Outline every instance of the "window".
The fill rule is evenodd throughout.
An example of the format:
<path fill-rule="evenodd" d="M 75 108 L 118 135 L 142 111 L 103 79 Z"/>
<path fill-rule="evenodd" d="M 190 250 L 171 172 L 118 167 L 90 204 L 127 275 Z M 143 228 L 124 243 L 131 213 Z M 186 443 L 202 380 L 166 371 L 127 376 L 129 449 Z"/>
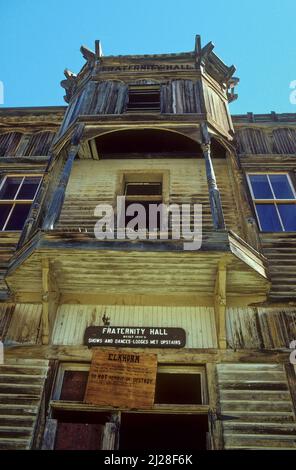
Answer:
<path fill-rule="evenodd" d="M 207 403 L 207 398 L 205 369 L 201 366 L 158 365 L 155 392 L 155 404 L 158 405 L 164 404 L 169 405 L 202 405 Z M 53 396 L 53 400 L 72 401 L 83 402 L 90 367 L 89 364 L 65 363 L 60 365 Z"/>
<path fill-rule="evenodd" d="M 135 86 L 129 88 L 127 111 L 132 112 L 150 111 L 154 111 L 159 112 L 160 110 L 160 90 L 159 86 Z"/>
<path fill-rule="evenodd" d="M 205 386 L 205 378 L 204 369 L 201 367 L 163 366 L 159 366 L 157 373 L 155 395 L 155 404 L 195 405 L 207 403 L 207 401 Z"/>
<path fill-rule="evenodd" d="M 4 178 L 0 184 L 0 231 L 21 231 L 30 210 L 31 205 L 35 197 L 41 181 L 42 176 L 18 175 L 9 175 Z"/>
<path fill-rule="evenodd" d="M 296 195 L 292 183 L 288 174 L 284 173 L 272 173 L 270 174 L 248 174 L 247 178 L 252 196 L 260 230 L 264 232 L 296 231 Z"/>
<path fill-rule="evenodd" d="M 152 220 L 150 216 L 149 209 L 150 204 L 160 204 L 162 201 L 162 182 L 127 182 L 125 185 L 125 190 L 124 194 L 126 198 L 126 205 L 125 210 L 133 204 L 140 204 L 144 207 L 146 214 L 146 230 L 151 229 L 156 231 L 160 229 L 160 213 L 157 214 L 156 226 L 153 226 Z M 137 215 L 137 211 L 135 211 L 135 214 L 130 216 L 126 215 L 125 220 L 125 226 L 127 226 L 129 221 L 133 219 Z M 137 230 L 137 227 L 134 228 Z"/>
<path fill-rule="evenodd" d="M 51 404 L 51 417 L 56 420 L 56 436 L 53 432 L 50 437 L 54 442 L 51 448 L 60 449 L 118 449 L 143 449 L 147 450 L 169 448 L 173 449 L 186 448 L 206 449 L 208 425 L 208 412 L 205 368 L 201 366 L 159 365 L 157 373 L 154 405 L 149 409 L 144 409 L 140 411 L 118 408 L 111 408 L 84 404 L 83 400 L 89 371 L 89 363 L 62 363 L 59 368 L 56 379 Z"/>

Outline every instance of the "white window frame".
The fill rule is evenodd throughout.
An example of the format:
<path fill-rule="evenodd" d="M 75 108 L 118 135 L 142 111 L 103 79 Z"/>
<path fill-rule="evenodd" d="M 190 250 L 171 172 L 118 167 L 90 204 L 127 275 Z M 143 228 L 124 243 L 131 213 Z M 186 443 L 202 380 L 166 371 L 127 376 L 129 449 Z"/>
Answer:
<path fill-rule="evenodd" d="M 275 207 L 281 227 L 283 232 L 286 232 L 282 220 L 280 213 L 278 209 L 278 204 L 296 204 L 296 192 L 290 176 L 288 172 L 250 172 L 246 174 L 250 192 L 252 197 L 253 205 L 256 214 L 258 225 L 261 231 L 263 231 L 258 213 L 256 208 L 256 204 L 273 204 Z M 293 199 L 282 199 L 276 197 L 270 180 L 269 175 L 284 175 L 287 177 L 289 185 L 294 197 Z M 252 184 L 250 178 L 253 175 L 262 175 L 266 176 L 270 187 L 273 198 L 271 199 L 260 199 L 256 198 L 253 191 Z"/>
<path fill-rule="evenodd" d="M 8 178 L 23 178 L 19 185 L 18 189 L 13 199 L 4 199 L 0 198 L 0 208 L 2 204 L 13 204 L 8 214 L 5 222 L 2 229 L 0 229 L 0 233 L 6 231 L 6 227 L 10 219 L 12 213 L 14 209 L 17 204 L 27 204 L 31 206 L 39 190 L 40 186 L 42 182 L 43 175 L 41 174 L 27 173 L 23 174 L 17 173 L 11 173 L 5 174 L 0 183 L 0 192 Z M 29 178 L 36 177 L 40 178 L 38 186 L 33 199 L 16 199 L 18 195 L 26 177 Z M 21 230 L 7 230 L 10 232 L 21 232 Z"/>

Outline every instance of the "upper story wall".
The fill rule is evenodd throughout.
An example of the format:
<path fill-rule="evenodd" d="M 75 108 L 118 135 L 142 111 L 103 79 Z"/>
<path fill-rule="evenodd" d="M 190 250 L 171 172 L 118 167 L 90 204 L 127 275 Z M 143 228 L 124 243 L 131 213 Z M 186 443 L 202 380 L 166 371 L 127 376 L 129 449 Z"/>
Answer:
<path fill-rule="evenodd" d="M 19 182 L 24 177 L 44 176 L 49 158 L 49 150 L 58 129 L 63 118 L 65 107 L 53 107 L 45 108 L 40 107 L 36 108 L 0 108 L 0 189 L 7 178 L 16 178 Z M 4 276 L 11 258 L 15 251 L 21 232 L 20 230 L 2 231 L 3 223 L 0 229 L 0 298 L 7 295 L 7 287 L 4 280 Z M 13 217 L 13 210 L 8 216 L 7 207 L 15 206 L 11 196 L 11 200 L 7 201 L 2 200 L 0 203 L 0 209 L 1 223 L 3 221 L 3 212 L 9 217 Z M 31 206 L 31 202 L 27 201 L 28 206 Z"/>
<path fill-rule="evenodd" d="M 270 294 L 270 299 L 279 301 L 289 299 L 293 301 L 296 297 L 296 281 L 295 277 L 296 267 L 296 199 L 294 195 L 296 190 L 296 114 L 284 114 L 254 115 L 233 116 L 235 128 L 235 139 L 239 160 L 245 176 L 245 183 L 250 205 L 257 228 L 263 252 L 269 263 L 269 271 L 272 283 Z M 272 195 L 261 190 L 259 185 L 257 194 L 251 191 L 250 183 L 251 174 L 261 178 L 262 183 L 267 174 L 270 181 L 280 175 L 286 182 L 291 191 L 281 193 L 280 189 Z"/>
<path fill-rule="evenodd" d="M 242 158 L 245 155 L 269 155 L 273 154 L 284 155 L 292 155 L 296 153 L 296 114 L 279 115 L 272 113 L 269 115 L 255 115 L 249 114 L 245 116 L 233 116 L 233 120 L 235 127 L 235 142 L 237 151 Z"/>
<path fill-rule="evenodd" d="M 94 216 L 94 210 L 97 204 L 110 204 L 116 207 L 116 196 L 123 194 L 122 182 L 125 175 L 135 175 L 139 181 L 143 180 L 148 181 L 156 175 L 161 175 L 163 179 L 163 202 L 171 204 L 202 204 L 204 230 L 212 230 L 213 224 L 211 215 L 205 167 L 203 158 L 162 158 L 158 158 L 149 159 L 93 160 L 75 160 L 68 186 L 62 211 L 57 227 L 64 230 L 85 231 L 93 233 L 95 224 L 98 218 Z M 236 200 L 226 160 L 217 158 L 213 160 L 221 193 L 222 203 L 227 228 L 231 229 L 240 234 L 238 211 L 236 207 Z"/>
<path fill-rule="evenodd" d="M 59 134 L 60 138 L 76 119 L 87 120 L 86 116 L 111 115 L 123 114 L 130 111 L 131 91 L 141 87 L 146 87 L 146 92 L 151 86 L 159 96 L 159 109 L 149 110 L 154 114 L 172 115 L 197 114 L 196 119 L 205 120 L 227 138 L 231 139 L 233 128 L 228 109 L 228 102 L 236 98 L 233 89 L 238 80 L 232 78 L 235 66 L 228 67 L 214 54 L 212 42 L 201 48 L 200 37 L 196 36 L 195 51 L 172 54 L 135 55 L 119 56 L 102 56 L 101 50 L 92 51 L 84 47 L 80 48 L 86 63 L 77 75 L 66 69 L 65 73 L 66 79 L 61 82 L 66 91 L 65 99 L 69 105 Z M 144 115 L 146 110 L 142 107 L 137 114 L 136 120 Z"/>
<path fill-rule="evenodd" d="M 23 157 L 48 156 L 50 148 L 53 142 L 54 138 L 63 119 L 66 107 L 62 106 L 61 107 L 33 108 L 0 108 L 0 161 L 4 162 L 3 158 L 16 157 Z"/>

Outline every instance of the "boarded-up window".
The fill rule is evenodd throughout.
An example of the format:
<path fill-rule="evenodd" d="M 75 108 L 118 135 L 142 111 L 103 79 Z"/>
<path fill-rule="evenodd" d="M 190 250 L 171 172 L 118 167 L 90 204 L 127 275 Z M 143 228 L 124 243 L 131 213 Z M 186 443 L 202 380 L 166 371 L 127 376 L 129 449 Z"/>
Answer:
<path fill-rule="evenodd" d="M 29 156 L 44 156 L 48 155 L 49 151 L 49 149 L 53 140 L 55 134 L 52 132 L 40 132 L 30 136 L 28 143 L 24 152 L 24 155 Z"/>
<path fill-rule="evenodd" d="M 0 157 L 3 156 L 1 157 L 15 156 L 22 137 L 22 134 L 17 132 L 10 132 L 12 133 L 8 133 L 0 135 Z"/>
<path fill-rule="evenodd" d="M 268 139 L 265 133 L 260 129 L 240 129 L 236 134 L 236 142 L 237 148 L 239 153 L 252 154 L 266 154 L 270 153 L 268 142 Z"/>
<path fill-rule="evenodd" d="M 281 128 L 283 129 L 277 129 L 273 131 L 273 149 L 274 153 L 283 154 L 296 154 L 296 129 Z"/>

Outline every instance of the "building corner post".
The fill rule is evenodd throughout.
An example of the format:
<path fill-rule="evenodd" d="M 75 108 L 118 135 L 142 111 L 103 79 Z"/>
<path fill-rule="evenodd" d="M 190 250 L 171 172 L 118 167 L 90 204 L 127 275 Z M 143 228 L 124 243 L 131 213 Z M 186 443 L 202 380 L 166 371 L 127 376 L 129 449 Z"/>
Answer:
<path fill-rule="evenodd" d="M 210 203 L 212 216 L 213 224 L 215 230 L 225 230 L 225 224 L 220 193 L 218 188 L 215 174 L 212 162 L 211 153 L 211 142 L 210 137 L 206 123 L 202 123 L 201 126 L 202 143 L 201 146 L 206 167 L 206 173 L 208 186 Z"/>
<path fill-rule="evenodd" d="M 47 215 L 44 220 L 42 226 L 42 230 L 52 230 L 60 215 L 62 208 L 65 195 L 66 188 L 68 183 L 75 158 L 79 150 L 81 143 L 81 139 L 83 135 L 84 128 L 84 124 L 80 123 L 74 130 L 71 141 L 67 159 L 61 174 L 57 187 L 55 191 L 50 205 L 48 209 Z"/>

